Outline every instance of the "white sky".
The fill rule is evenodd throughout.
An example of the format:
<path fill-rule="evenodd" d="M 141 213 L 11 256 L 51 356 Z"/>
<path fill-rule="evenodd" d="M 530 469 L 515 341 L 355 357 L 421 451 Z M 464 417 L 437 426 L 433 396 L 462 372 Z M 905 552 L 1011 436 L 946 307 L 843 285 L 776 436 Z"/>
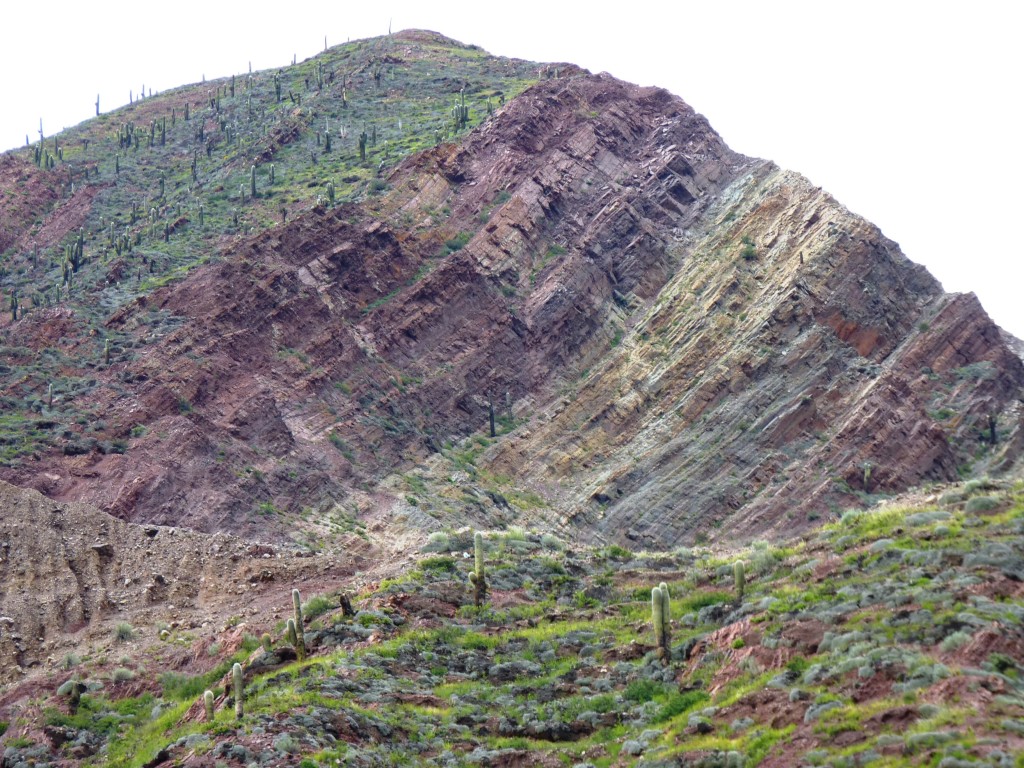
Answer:
<path fill-rule="evenodd" d="M 497 54 L 541 61 L 568 61 L 633 82 L 666 87 L 704 114 L 733 149 L 801 172 L 853 210 L 874 222 L 912 259 L 926 265 L 949 291 L 975 291 L 998 324 L 1024 338 L 1024 297 L 1020 292 L 1024 163 L 1019 151 L 1024 77 L 1024 2 L 984 0 L 957 3 L 862 0 L 844 3 L 753 0 L 615 4 L 539 2 L 304 2 L 263 5 L 180 0 L 171 4 L 58 2 L 7 4 L 2 14 L 6 34 L 0 52 L 4 106 L 0 118 L 0 148 L 24 145 L 25 134 L 36 138 L 40 116 L 47 135 L 92 116 L 97 92 L 104 112 L 123 104 L 144 85 L 155 92 L 206 78 L 290 64 L 293 53 L 303 60 L 330 45 L 408 28 L 432 29 Z"/>

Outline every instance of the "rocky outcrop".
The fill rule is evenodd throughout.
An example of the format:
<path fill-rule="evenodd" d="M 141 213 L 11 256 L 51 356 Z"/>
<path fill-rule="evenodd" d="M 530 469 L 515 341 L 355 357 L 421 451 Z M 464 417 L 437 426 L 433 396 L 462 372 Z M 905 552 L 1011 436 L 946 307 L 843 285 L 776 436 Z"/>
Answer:
<path fill-rule="evenodd" d="M 208 536 L 178 528 L 125 523 L 83 503 L 58 503 L 34 491 L 21 489 L 0 481 L 0 654 L 0 686 L 18 680 L 27 669 L 58 658 L 64 648 L 83 646 L 100 638 L 112 639 L 113 622 L 124 621 L 155 639 L 154 615 L 166 622 L 173 618 L 189 623 L 199 617 L 235 615 L 265 600 L 264 592 L 290 590 L 289 582 L 318 572 L 320 584 L 333 578 L 326 572 L 345 573 L 350 567 L 345 559 L 333 561 L 329 569 L 307 558 L 296 558 L 291 550 L 280 551 L 229 536 Z M 287 605 L 291 595 L 278 595 L 268 601 L 273 605 Z"/>
<path fill-rule="evenodd" d="M 496 466 L 542 484 L 574 482 L 583 488 L 567 500 L 568 517 L 581 533 L 660 546 L 724 534 L 750 536 L 799 528 L 868 494 L 889 493 L 930 480 L 952 480 L 979 458 L 996 458 L 1018 426 L 1022 366 L 973 296 L 948 296 L 924 269 L 908 261 L 890 240 L 800 177 L 765 164 L 727 189 L 708 216 L 676 246 L 680 267 L 653 303 L 622 318 L 632 329 L 602 363 L 549 411 L 536 429 L 504 446 Z M 997 445 L 986 442 L 989 414 L 997 420 Z"/>

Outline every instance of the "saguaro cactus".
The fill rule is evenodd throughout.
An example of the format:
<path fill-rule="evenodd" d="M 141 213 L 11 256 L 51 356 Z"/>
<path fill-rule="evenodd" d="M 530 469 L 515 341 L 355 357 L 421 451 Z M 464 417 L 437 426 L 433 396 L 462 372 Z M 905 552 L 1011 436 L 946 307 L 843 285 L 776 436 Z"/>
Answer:
<path fill-rule="evenodd" d="M 739 560 L 734 563 L 733 569 L 734 581 L 736 592 L 736 599 L 737 605 L 742 604 L 745 590 L 745 567 L 742 560 Z"/>
<path fill-rule="evenodd" d="M 654 628 L 657 653 L 667 662 L 670 658 L 670 625 L 671 617 L 669 593 L 667 583 L 663 582 L 653 588 L 651 600 L 652 606 L 652 621 Z"/>
<path fill-rule="evenodd" d="M 298 589 L 292 589 L 292 595 L 296 638 L 295 639 L 295 646 L 298 659 L 301 660 L 305 658 L 306 654 L 306 650 L 304 640 L 303 620 L 300 593 Z"/>
<path fill-rule="evenodd" d="M 236 662 L 233 666 L 232 671 L 233 692 L 235 703 L 235 713 L 238 720 L 242 719 L 244 714 L 244 707 L 243 703 L 244 695 L 244 684 L 242 668 L 240 664 Z"/>
<path fill-rule="evenodd" d="M 294 647 L 297 645 L 295 622 L 293 618 L 289 618 L 286 622 L 285 636 L 288 643 Z"/>
<path fill-rule="evenodd" d="M 485 573 L 482 535 L 479 531 L 474 533 L 474 570 L 470 573 L 469 578 L 474 587 L 474 602 L 477 608 L 482 606 L 486 597 L 487 587 Z"/>
<path fill-rule="evenodd" d="M 250 187 L 251 197 L 256 198 L 257 194 L 256 179 L 256 166 L 252 164 L 251 169 Z"/>
<path fill-rule="evenodd" d="M 207 722 L 212 722 L 214 718 L 214 704 L 215 696 L 211 690 L 206 690 L 203 695 L 203 697 L 205 712 Z"/>

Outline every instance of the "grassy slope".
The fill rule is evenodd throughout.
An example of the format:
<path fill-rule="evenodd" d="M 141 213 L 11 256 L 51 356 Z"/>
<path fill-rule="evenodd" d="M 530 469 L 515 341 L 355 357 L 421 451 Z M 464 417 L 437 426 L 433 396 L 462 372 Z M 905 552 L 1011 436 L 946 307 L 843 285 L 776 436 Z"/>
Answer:
<path fill-rule="evenodd" d="M 491 604 L 479 611 L 469 603 L 467 539 L 434 541 L 414 569 L 358 595 L 356 618 L 343 618 L 334 600 L 315 598 L 307 604 L 307 638 L 319 646 L 310 659 L 261 673 L 251 669 L 244 720 L 237 722 L 228 698 L 212 723 L 182 717 L 204 687 L 214 687 L 232 659 L 244 659 L 256 643 L 252 638 L 231 658 L 210 653 L 211 672 L 199 678 L 165 675 L 163 692 L 116 701 L 97 690 L 73 719 L 56 695 L 42 703 L 42 719 L 72 728 L 79 740 L 120 732 L 118 740 L 88 764 L 142 766 L 167 744 L 176 759 L 193 752 L 212 761 L 292 765 L 413 765 L 532 764 L 756 766 L 760 765 L 1024 765 L 1024 658 L 1019 627 L 1024 619 L 1024 483 L 1000 489 L 977 482 L 920 504 L 849 513 L 808 540 L 727 553 L 703 549 L 639 555 L 619 549 L 568 551 L 558 541 L 515 531 L 488 539 L 487 565 L 492 591 Z M 650 653 L 649 588 L 664 579 L 673 593 L 673 662 L 667 668 Z M 36 731 L 15 721 L 6 742 L 30 752 Z M 739 557 L 746 561 L 747 585 L 741 606 L 736 607 L 732 562 Z M 78 675 L 93 682 L 105 675 L 86 658 Z M 159 662 L 139 658 L 137 675 L 155 675 Z M 185 634 L 172 633 L 167 643 L 188 642 Z"/>

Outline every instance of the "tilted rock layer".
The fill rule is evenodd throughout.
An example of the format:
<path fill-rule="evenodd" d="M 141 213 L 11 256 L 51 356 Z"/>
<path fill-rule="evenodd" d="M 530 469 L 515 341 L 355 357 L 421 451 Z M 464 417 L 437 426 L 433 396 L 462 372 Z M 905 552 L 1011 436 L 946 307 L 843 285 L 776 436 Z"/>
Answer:
<path fill-rule="evenodd" d="M 408 158 L 386 174 L 387 190 L 356 205 L 320 206 L 223 249 L 222 258 L 110 316 L 107 327 L 140 340 L 137 356 L 96 374 L 118 383 L 91 395 L 110 432 L 131 440 L 124 454 L 47 455 L 3 474 L 61 500 L 85 500 L 126 519 L 270 537 L 288 535 L 288 514 L 353 514 L 384 539 L 443 525 L 527 522 L 565 528 L 598 540 L 634 540 L 660 547 L 721 535 L 751 537 L 800 528 L 857 500 L 1016 459 L 1022 364 L 972 295 L 951 295 L 878 231 L 799 175 L 730 151 L 702 117 L 672 94 L 566 69 L 505 104 L 463 139 Z M 466 467 L 453 466 L 452 444 L 487 429 L 488 402 L 506 419 L 506 430 Z M 402 491 L 398 479 L 419 466 L 437 494 L 460 485 L 464 499 L 432 510 Z M 529 493 L 541 515 L 486 488 L 493 479 Z M 170 313 L 159 344 L 142 345 L 153 311 Z M 51 309 L 24 322 L 57 324 L 63 315 Z"/>

